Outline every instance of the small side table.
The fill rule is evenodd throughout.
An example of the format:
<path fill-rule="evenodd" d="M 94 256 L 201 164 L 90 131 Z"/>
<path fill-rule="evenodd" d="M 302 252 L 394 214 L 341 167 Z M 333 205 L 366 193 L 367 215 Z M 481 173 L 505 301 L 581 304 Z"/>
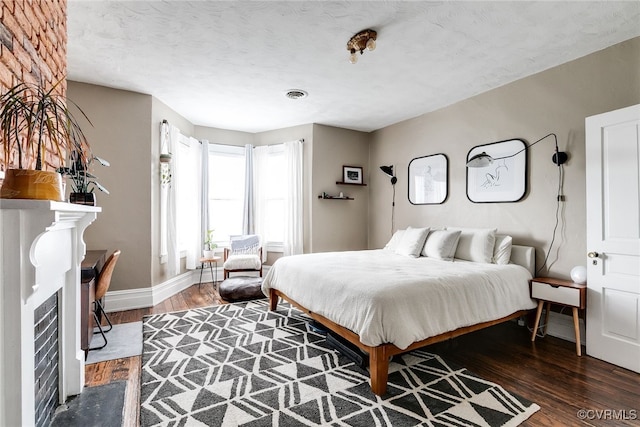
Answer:
<path fill-rule="evenodd" d="M 536 318 L 532 335 L 531 342 L 535 341 L 537 331 L 544 303 L 547 302 L 547 309 L 545 325 L 546 330 L 551 303 L 572 307 L 576 345 L 576 354 L 581 357 L 581 350 L 579 326 L 579 309 L 584 310 L 586 307 L 586 293 L 587 285 L 574 283 L 572 281 L 550 278 L 535 278 L 530 281 L 531 297 L 539 300 L 538 304 Z"/>
<path fill-rule="evenodd" d="M 199 281 L 198 285 L 199 289 L 202 282 L 202 274 L 206 264 L 208 264 L 211 272 L 211 276 L 213 281 L 213 286 L 215 290 L 217 279 L 217 262 L 221 260 L 221 257 L 217 256 L 211 257 L 200 257 L 201 268 Z M 215 265 L 215 277 L 214 274 L 213 265 Z"/>

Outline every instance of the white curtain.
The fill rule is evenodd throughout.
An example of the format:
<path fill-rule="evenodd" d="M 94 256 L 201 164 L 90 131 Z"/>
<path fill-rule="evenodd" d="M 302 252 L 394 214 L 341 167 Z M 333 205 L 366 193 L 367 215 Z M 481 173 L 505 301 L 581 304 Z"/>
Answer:
<path fill-rule="evenodd" d="M 188 198 L 192 201 L 188 209 L 184 209 L 180 212 L 186 217 L 179 219 L 183 222 L 184 238 L 184 243 L 186 254 L 186 268 L 194 270 L 198 266 L 203 246 L 203 233 L 201 229 L 202 194 L 203 178 L 202 160 L 203 154 L 203 145 L 197 140 L 192 137 L 188 139 L 188 160 L 185 179 L 189 180 L 182 187 L 181 191 L 188 191 Z"/>
<path fill-rule="evenodd" d="M 283 252 L 283 256 L 299 254 L 303 253 L 303 148 L 302 141 L 298 140 L 285 143 L 285 161 L 288 175 L 285 199 L 285 214 Z"/>
<path fill-rule="evenodd" d="M 266 240 L 267 220 L 266 193 L 267 195 L 267 179 L 263 179 L 268 172 L 269 152 L 270 146 L 258 146 L 253 149 L 253 177 L 251 183 L 253 187 L 255 213 L 254 218 L 254 233 L 259 236 L 263 246 L 262 254 L 263 262 L 266 262 L 267 256 Z"/>
<path fill-rule="evenodd" d="M 168 185 L 166 201 L 167 223 L 167 228 L 166 232 L 167 238 L 167 273 L 170 277 L 175 276 L 179 273 L 180 265 L 180 251 L 178 246 L 177 235 L 176 188 L 179 184 L 179 174 L 175 173 L 175 167 L 173 171 L 170 184 Z M 169 125 L 168 133 L 167 148 L 172 155 L 172 163 L 175 165 L 179 160 L 180 155 L 177 146 L 179 142 L 180 133 L 178 128 L 172 125 Z"/>
<path fill-rule="evenodd" d="M 200 181 L 201 185 L 200 199 L 201 203 L 200 212 L 200 237 L 202 244 L 203 249 L 206 238 L 206 232 L 210 229 L 209 220 L 209 176 L 208 172 L 209 168 L 209 144 L 208 140 L 202 140 L 201 155 L 201 177 Z"/>
<path fill-rule="evenodd" d="M 161 125 L 161 154 L 171 153 L 172 157 L 171 164 L 161 164 L 160 225 L 160 263 L 167 264 L 166 271 L 168 277 L 174 277 L 180 273 L 180 259 L 182 250 L 186 255 L 186 268 L 195 270 L 202 248 L 202 240 L 201 221 L 203 174 L 202 161 L 202 146 L 196 139 L 182 136 L 178 128 L 163 121 Z"/>
<path fill-rule="evenodd" d="M 161 179 L 160 196 L 160 249 L 159 253 L 160 257 L 160 263 L 163 264 L 167 262 L 168 248 L 167 215 L 168 217 L 168 193 L 169 193 L 171 170 L 171 163 L 160 163 L 160 181 Z M 170 133 L 169 124 L 165 121 L 163 121 L 160 126 L 160 154 L 168 154 L 170 153 L 168 145 L 169 143 Z"/>
<path fill-rule="evenodd" d="M 253 161 L 253 146 L 248 143 L 245 147 L 245 184 L 244 199 L 243 222 L 243 234 L 247 235 L 250 234 L 254 234 L 255 230 L 254 223 L 255 217 L 255 213 L 253 179 L 254 174 Z"/>

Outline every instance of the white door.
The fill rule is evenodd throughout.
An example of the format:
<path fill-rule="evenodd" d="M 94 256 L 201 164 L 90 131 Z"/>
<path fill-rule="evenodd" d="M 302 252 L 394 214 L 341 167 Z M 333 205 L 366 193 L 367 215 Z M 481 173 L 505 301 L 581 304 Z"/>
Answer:
<path fill-rule="evenodd" d="M 622 109 L 590 117 L 585 120 L 586 138 L 587 273 L 588 279 L 586 335 L 586 350 L 589 355 L 640 373 L 640 104 Z"/>

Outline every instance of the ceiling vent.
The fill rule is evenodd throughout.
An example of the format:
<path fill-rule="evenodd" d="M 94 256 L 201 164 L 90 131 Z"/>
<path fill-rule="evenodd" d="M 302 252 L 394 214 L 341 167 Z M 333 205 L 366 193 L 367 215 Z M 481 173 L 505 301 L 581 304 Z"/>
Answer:
<path fill-rule="evenodd" d="M 291 89 L 293 90 L 288 90 L 286 93 L 286 97 L 290 98 L 291 99 L 300 99 L 304 98 L 308 96 L 308 94 L 306 91 L 297 89 Z"/>

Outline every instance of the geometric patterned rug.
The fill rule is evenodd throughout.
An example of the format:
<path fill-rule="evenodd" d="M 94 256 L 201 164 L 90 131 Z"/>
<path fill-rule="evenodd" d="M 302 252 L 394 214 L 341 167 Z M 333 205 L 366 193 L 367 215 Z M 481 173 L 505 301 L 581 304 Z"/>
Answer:
<path fill-rule="evenodd" d="M 143 321 L 144 338 L 140 415 L 141 425 L 202 426 L 398 426 L 517 426 L 539 409 L 538 405 L 508 392 L 498 385 L 484 380 L 463 368 L 451 365 L 436 355 L 420 350 L 396 356 L 391 364 L 386 395 L 380 397 L 370 392 L 369 373 L 327 345 L 324 336 L 308 326 L 310 319 L 287 303 L 280 302 L 276 312 L 268 312 L 268 301 L 260 300 L 147 316 Z"/>

